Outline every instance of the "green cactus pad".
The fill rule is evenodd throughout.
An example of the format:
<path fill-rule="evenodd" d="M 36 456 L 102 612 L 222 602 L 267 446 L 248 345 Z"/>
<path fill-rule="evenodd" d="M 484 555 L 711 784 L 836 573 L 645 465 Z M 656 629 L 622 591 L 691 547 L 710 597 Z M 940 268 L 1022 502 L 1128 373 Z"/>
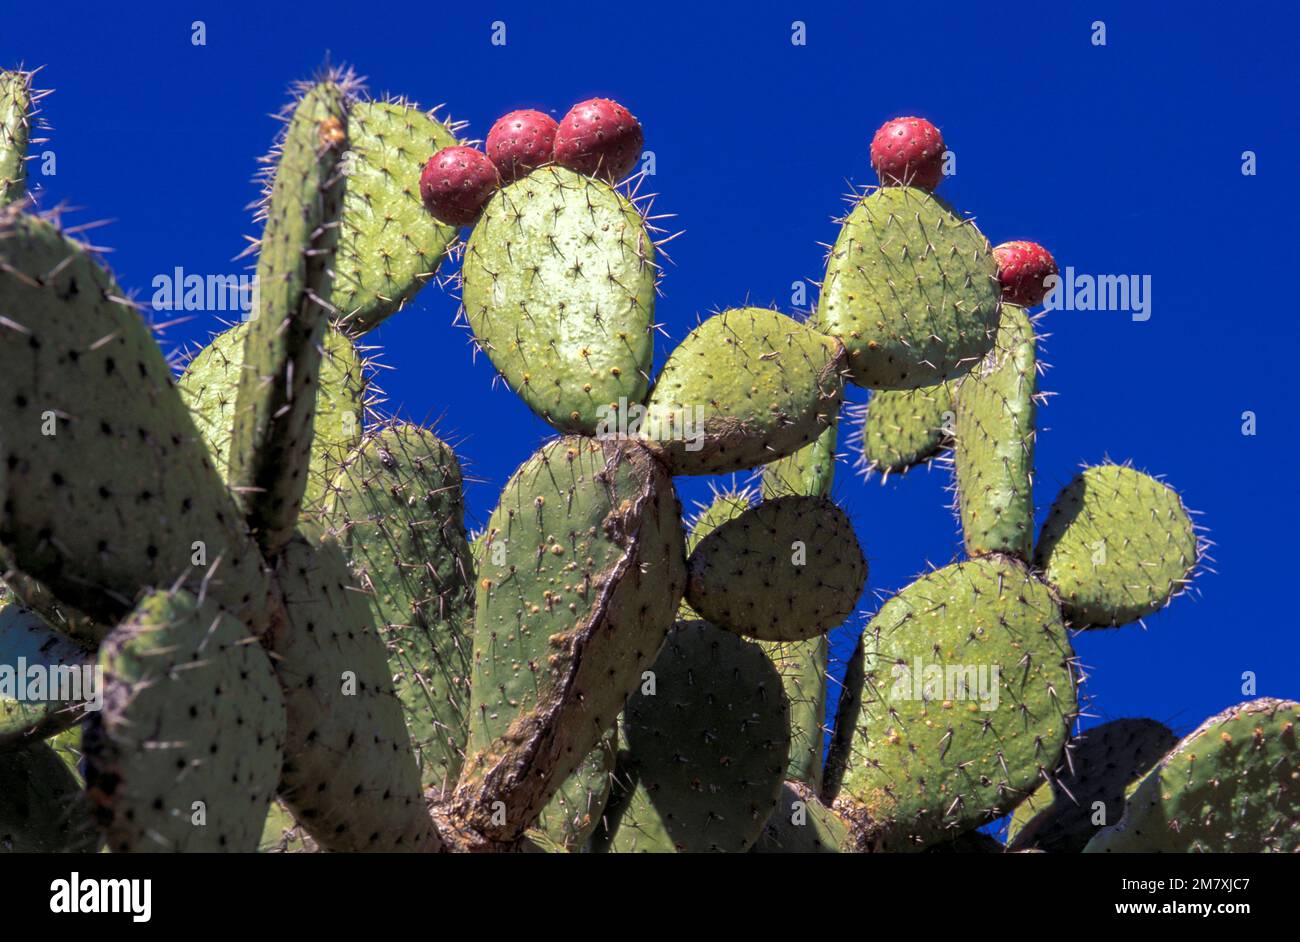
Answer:
<path fill-rule="evenodd" d="M 365 365 L 352 343 L 342 332 L 327 329 L 322 347 L 308 480 L 303 504 L 313 511 L 319 508 L 331 480 L 351 450 L 361 442 L 364 418 L 366 385 Z M 212 454 L 215 466 L 224 474 L 227 470 L 236 399 L 250 324 L 245 322 L 218 335 L 189 362 L 177 386 Z"/>
<path fill-rule="evenodd" d="M 830 497 L 835 469 L 837 434 L 837 422 L 833 420 L 816 439 L 792 454 L 765 465 L 762 474 L 762 496 L 766 499 L 794 494 L 817 497 Z"/>
<path fill-rule="evenodd" d="M 847 364 L 853 383 L 875 389 L 907 389 L 933 385 L 960 375 L 974 366 L 992 347 L 997 324 L 1000 293 L 991 246 L 971 221 L 959 218 L 929 193 L 911 187 L 886 187 L 863 197 L 846 219 L 830 253 L 816 319 L 817 328 L 842 340 L 847 350 Z"/>
<path fill-rule="evenodd" d="M 615 429 L 624 406 L 644 400 L 653 358 L 652 331 L 656 274 L 654 245 L 636 208 L 607 184 L 559 167 L 547 166 L 498 191 L 487 204 L 468 241 L 463 267 L 463 306 L 478 343 L 513 390 L 540 416 L 561 431 L 595 435 L 606 418 Z"/>
<path fill-rule="evenodd" d="M 1059 609 L 1048 588 L 1011 557 L 989 556 L 944 567 L 917 580 L 884 605 L 867 628 L 865 639 L 865 687 L 856 739 L 841 793 L 859 803 L 870 820 L 859 837 L 876 849 L 917 849 L 982 825 L 1011 809 L 1054 769 L 1077 711 L 1071 651 Z"/>
<path fill-rule="evenodd" d="M 279 775 L 285 732 L 284 703 L 266 654 L 247 628 L 211 601 L 201 602 L 185 591 L 148 593 L 130 616 L 107 637 L 99 655 L 105 686 L 103 711 L 89 713 L 83 742 L 87 760 L 87 791 L 108 847 L 115 852 L 249 852 L 256 849 Z"/>
<path fill-rule="evenodd" d="M 280 793 L 304 828 L 326 851 L 422 851 L 438 847 L 438 841 L 421 792 L 418 766 L 410 746 L 401 703 L 395 693 L 386 654 L 364 594 L 352 583 L 342 549 L 328 538 L 315 548 L 298 536 L 287 545 L 277 565 L 277 578 L 283 592 L 286 617 L 269 635 L 272 660 L 284 694 L 288 725 Z"/>
<path fill-rule="evenodd" d="M 854 410 L 858 426 L 851 443 L 858 454 L 857 467 L 864 473 L 901 474 L 934 458 L 950 447 L 955 416 L 950 383 L 904 390 L 874 390 L 867 405 Z"/>
<path fill-rule="evenodd" d="M 802 641 L 784 642 L 759 641 L 760 645 L 768 655 L 781 677 L 790 708 L 791 745 L 786 776 L 789 781 L 806 784 L 817 792 L 822 784 L 828 664 L 830 643 L 828 634 L 823 634 Z"/>
<path fill-rule="evenodd" d="M 0 750 L 0 853 L 94 853 L 97 840 L 79 783 L 56 752 L 47 743 L 37 742 L 22 747 Z"/>
<path fill-rule="evenodd" d="M 30 138 L 33 97 L 31 86 L 31 73 L 17 70 L 0 70 L 0 206 L 22 201 L 26 194 L 26 163 Z"/>
<path fill-rule="evenodd" d="M 1237 705 L 1209 719 L 1172 749 L 1128 797 L 1122 819 L 1091 838 L 1084 851 L 1090 853 L 1140 852 L 1293 853 L 1300 849 L 1300 744 L 1296 727 L 1300 726 L 1300 703 L 1263 698 Z"/>
<path fill-rule="evenodd" d="M 688 562 L 687 600 L 693 609 L 715 625 L 765 641 L 802 641 L 831 630 L 853 611 L 866 581 L 867 565 L 849 519 L 837 505 L 824 498 L 793 496 L 770 499 L 722 524 L 696 546 Z"/>
<path fill-rule="evenodd" d="M 82 718 L 85 706 L 96 699 L 98 684 L 93 674 L 95 658 L 82 647 L 53 628 L 35 612 L 15 604 L 6 604 L 0 611 L 0 749 L 12 743 L 46 738 L 77 723 Z"/>
<path fill-rule="evenodd" d="M 1118 822 L 1122 814 L 1126 787 L 1150 770 L 1177 743 L 1177 738 L 1165 725 L 1151 719 L 1120 719 L 1089 729 L 1079 737 L 1051 783 L 1045 783 L 1014 811 L 1007 834 L 1009 849 L 1018 850 L 1031 847 L 1055 853 L 1079 853 L 1101 826 Z M 1101 824 L 1093 824 L 1102 810 Z"/>
<path fill-rule="evenodd" d="M 539 817 L 536 826 L 549 840 L 564 850 L 575 851 L 583 847 L 598 827 L 610 796 L 618 749 L 616 730 L 602 739 L 557 791 Z"/>
<path fill-rule="evenodd" d="M 843 350 L 837 342 L 778 312 L 759 308 L 736 308 L 713 316 L 694 329 L 667 360 L 648 399 L 639 433 L 675 474 L 707 474 L 745 470 L 790 455 L 817 439 L 837 417 L 843 394 Z"/>
<path fill-rule="evenodd" d="M 478 574 L 469 748 L 456 797 L 456 813 L 468 831 L 498 842 L 515 840 L 545 806 L 549 798 L 613 724 L 620 708 L 656 655 L 681 600 L 685 580 L 680 511 L 669 476 L 638 443 L 604 442 L 574 437 L 550 442 L 522 466 L 509 481 L 487 527 L 504 548 L 499 566 L 489 551 Z M 485 802 L 503 802 L 504 822 Z"/>
<path fill-rule="evenodd" d="M 0 330 L 0 423 L 5 435 L 4 511 L 0 519 L 0 540 L 20 571 L 46 585 L 56 598 L 101 622 L 114 623 L 129 610 L 141 585 L 171 585 L 183 573 L 191 589 L 205 591 L 247 624 L 256 625 L 269 588 L 261 561 L 243 530 L 239 511 L 227 492 L 172 381 L 171 370 L 140 317 L 106 271 L 47 220 L 7 211 L 0 215 L 0 308 L 7 318 Z"/>
<path fill-rule="evenodd" d="M 769 819 L 760 838 L 750 849 L 750 853 L 838 853 L 848 836 L 848 826 L 833 810 L 823 805 L 813 791 L 796 783 L 787 783 L 783 786 L 779 805 Z"/>
<path fill-rule="evenodd" d="M 458 143 L 450 127 L 405 101 L 359 102 L 353 105 L 348 116 L 348 155 L 345 159 L 346 185 L 331 304 L 339 313 L 339 327 L 356 336 L 374 328 L 409 302 L 437 271 L 456 235 L 456 229 L 437 223 L 423 207 L 419 186 L 422 169 L 433 153 Z"/>
<path fill-rule="evenodd" d="M 242 502 L 252 533 L 265 554 L 271 557 L 291 539 L 307 487 L 323 338 L 330 312 L 328 308 L 345 181 L 338 165 L 347 141 L 347 105 L 343 89 L 331 81 L 314 85 L 298 102 L 280 145 L 274 180 L 265 208 L 266 225 L 261 242 L 257 269 L 258 305 L 247 331 L 237 393 L 229 459 L 229 481 Z"/>
<path fill-rule="evenodd" d="M 313 853 L 320 852 L 319 845 L 296 820 L 282 799 L 277 798 L 271 803 L 264 826 L 259 848 L 260 853 Z"/>
<path fill-rule="evenodd" d="M 372 432 L 335 479 L 332 507 L 325 519 L 346 550 L 356 582 L 368 593 L 388 654 L 389 665 L 425 787 L 446 791 L 456 782 L 466 741 L 473 624 L 474 565 L 465 536 L 461 468 L 453 451 L 432 433 L 416 426 L 397 423 Z"/>
<path fill-rule="evenodd" d="M 617 852 L 745 852 L 761 837 L 765 823 L 778 806 L 789 749 L 789 710 L 778 674 L 759 646 L 702 622 L 683 622 L 672 631 L 653 667 L 653 688 L 644 686 L 627 701 L 624 729 L 628 746 L 627 775 L 635 784 L 611 825 L 610 851 Z"/>
<path fill-rule="evenodd" d="M 1189 582 L 1200 556 L 1195 526 L 1176 491 L 1152 477 L 1125 466 L 1103 465 L 1085 469 L 1057 497 L 1040 533 L 1034 559 L 1045 579 L 1059 591 L 1065 613 L 1073 628 L 1111 627 L 1126 624 L 1158 611 Z"/>
<path fill-rule="evenodd" d="M 1028 561 L 1032 547 L 1034 514 L 1032 484 L 1035 431 L 1036 356 L 1034 327 L 1023 308 L 1004 303 L 995 350 L 958 384 L 955 400 L 955 436 L 954 459 L 958 500 L 966 551 L 971 557 L 997 551 Z"/>
<path fill-rule="evenodd" d="M 828 805 L 834 802 L 840 793 L 845 773 L 851 761 L 853 741 L 860 718 L 865 678 L 865 668 L 864 635 L 860 635 L 844 667 L 834 724 L 826 754 L 822 779 L 821 798 Z"/>

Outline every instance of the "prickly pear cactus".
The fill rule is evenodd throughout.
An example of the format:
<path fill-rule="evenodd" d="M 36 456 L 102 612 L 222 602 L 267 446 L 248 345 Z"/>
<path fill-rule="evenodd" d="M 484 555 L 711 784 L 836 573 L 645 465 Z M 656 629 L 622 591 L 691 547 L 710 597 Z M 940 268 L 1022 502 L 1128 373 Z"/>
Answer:
<path fill-rule="evenodd" d="M 857 454 L 856 467 L 864 476 L 872 473 L 901 474 L 940 455 L 951 443 L 955 419 L 950 383 L 904 390 L 874 390 L 867 405 L 853 407 L 851 415 L 855 429 L 849 443 Z"/>
<path fill-rule="evenodd" d="M 44 742 L 35 742 L 24 746 L 0 750 L 0 853 L 93 853 L 98 841 L 80 784 L 53 748 Z"/>
<path fill-rule="evenodd" d="M 592 435 L 607 418 L 615 427 L 626 405 L 641 403 L 648 387 L 653 354 L 652 330 L 656 275 L 654 244 L 635 206 L 606 183 L 549 165 L 500 190 L 492 197 L 468 240 L 463 268 L 463 306 L 479 348 L 486 352 L 509 386 L 539 415 L 560 431 Z"/>
<path fill-rule="evenodd" d="M 0 206 L 18 202 L 26 196 L 26 164 L 35 115 L 34 106 L 42 94 L 34 91 L 31 84 L 32 73 L 20 70 L 2 70 L 0 74 Z"/>
<path fill-rule="evenodd" d="M 750 853 L 838 853 L 848 836 L 848 827 L 835 812 L 822 804 L 809 788 L 800 784 L 787 782 L 783 785 L 779 805 L 769 818 L 760 838 L 750 849 Z"/>
<path fill-rule="evenodd" d="M 1300 744 L 1297 740 L 1300 703 L 1262 697 L 1231 708 L 1209 719 L 1185 738 L 1128 794 L 1122 819 L 1094 836 L 1084 850 L 1089 853 L 1140 852 L 1295 852 L 1300 849 L 1300 795 L 1295 784 L 1300 772 Z"/>

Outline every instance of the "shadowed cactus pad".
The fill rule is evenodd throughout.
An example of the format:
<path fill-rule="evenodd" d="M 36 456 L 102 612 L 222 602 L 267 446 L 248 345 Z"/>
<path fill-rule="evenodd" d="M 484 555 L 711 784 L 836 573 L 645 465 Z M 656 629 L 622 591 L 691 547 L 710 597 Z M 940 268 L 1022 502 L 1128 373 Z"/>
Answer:
<path fill-rule="evenodd" d="M 653 244 L 637 209 L 615 190 L 601 182 L 552 165 L 540 169 L 494 194 L 468 240 L 463 268 L 463 306 L 478 343 L 514 391 L 537 413 L 560 431 L 593 435 L 606 417 L 616 426 L 621 407 L 644 400 L 653 358 L 652 326 L 656 275 Z"/>
<path fill-rule="evenodd" d="M 350 566 L 361 588 L 369 594 L 388 653 L 389 664 L 426 789 L 449 790 L 459 772 L 466 740 L 473 616 L 473 563 L 465 536 L 461 468 L 453 451 L 428 430 L 398 422 L 370 434 L 335 479 L 328 525 L 348 553 Z"/>
<path fill-rule="evenodd" d="M 848 836 L 848 827 L 833 810 L 823 805 L 812 791 L 802 785 L 787 782 L 783 787 L 779 806 L 770 817 L 759 840 L 751 848 L 750 853 L 837 853 Z"/>
<path fill-rule="evenodd" d="M 702 622 L 685 622 L 673 629 L 652 669 L 654 675 L 628 701 L 623 725 L 628 749 L 623 774 L 635 785 L 613 817 L 609 850 L 616 852 L 744 852 L 756 842 L 779 801 L 789 749 L 789 710 L 777 672 L 759 646 Z"/>
<path fill-rule="evenodd" d="M 1300 703 L 1263 698 L 1235 706 L 1206 721 L 1176 746 L 1128 796 L 1122 820 L 1092 837 L 1085 852 L 1203 852 L 1222 853 L 1295 852 L 1300 849 L 1300 754 L 1297 727 L 1300 723 Z"/>
<path fill-rule="evenodd" d="M 1032 481 L 1035 435 L 1036 354 L 1034 327 L 1023 308 L 1004 303 L 995 349 L 958 384 L 955 399 L 955 436 L 954 461 L 958 497 L 965 547 L 969 556 L 1001 551 L 1028 561 L 1033 542 L 1033 514 Z"/>
<path fill-rule="evenodd" d="M 868 626 L 864 639 L 865 685 L 858 728 L 841 794 L 859 803 L 869 818 L 862 835 L 868 845 L 890 850 L 915 849 L 986 823 L 1013 807 L 1054 769 L 1077 711 L 1071 652 L 1059 610 L 1048 589 L 1019 563 L 1007 557 L 984 557 L 939 569 L 917 580 L 884 605 Z"/>
<path fill-rule="evenodd" d="M 667 360 L 648 399 L 641 433 L 675 474 L 721 473 L 749 469 L 791 454 L 818 438 L 836 418 L 842 398 L 842 349 L 837 342 L 778 312 L 759 308 L 736 308 L 713 316 L 692 331 Z"/>
<path fill-rule="evenodd" d="M 106 640 L 99 656 L 105 679 L 104 709 L 89 716 L 83 742 L 88 759 L 87 788 L 108 847 L 116 852 L 255 851 L 279 777 L 285 733 L 284 703 L 267 657 L 249 630 L 210 601 L 202 604 L 187 592 L 147 594 L 132 614 Z"/>
<path fill-rule="evenodd" d="M 852 612 L 866 582 L 867 565 L 850 521 L 841 509 L 828 499 L 793 495 L 765 501 L 720 525 L 696 546 L 688 562 L 687 600 L 695 611 L 715 625 L 765 641 L 801 641 L 829 631 Z"/>
<path fill-rule="evenodd" d="M 906 390 L 874 390 L 867 404 L 853 410 L 859 424 L 852 441 L 858 452 L 858 467 L 862 472 L 902 473 L 937 456 L 951 444 L 954 416 L 950 383 Z"/>
<path fill-rule="evenodd" d="M 1035 552 L 1035 564 L 1060 594 L 1067 618 L 1075 628 L 1121 626 L 1158 611 L 1189 582 L 1200 556 L 1196 529 L 1177 492 L 1156 479 L 1126 466 L 1102 465 L 1085 469 L 1060 493 L 1043 526 Z"/>
<path fill-rule="evenodd" d="M 555 793 L 550 802 L 538 817 L 536 828 L 563 850 L 575 851 L 582 849 L 599 825 L 611 793 L 617 755 L 617 732 L 612 732 L 600 741 Z"/>
<path fill-rule="evenodd" d="M 7 319 L 0 331 L 0 426 L 4 431 L 6 469 L 0 480 L 5 490 L 0 539 L 16 566 L 48 587 L 57 598 L 108 624 L 127 612 L 142 585 L 170 585 L 182 574 L 251 625 L 268 590 L 260 559 L 243 531 L 239 511 L 227 492 L 173 383 L 170 369 L 137 311 L 122 300 L 123 292 L 82 247 L 64 237 L 49 220 L 7 212 L 0 214 L 0 307 Z"/>
<path fill-rule="evenodd" d="M 685 578 L 680 512 L 671 481 L 661 466 L 640 445 L 566 437 L 546 445 L 513 475 L 488 523 L 489 540 L 478 575 L 469 747 L 456 798 L 457 810 L 472 831 L 498 841 L 516 840 L 558 787 L 613 725 L 619 710 L 657 654 L 681 600 Z M 486 794 L 504 803 L 504 821 L 482 802 Z"/>
<path fill-rule="evenodd" d="M 43 741 L 28 745 L 0 750 L 0 853 L 91 853 L 96 849 L 97 839 L 79 783 L 55 751 Z"/>
<path fill-rule="evenodd" d="M 11 742 L 47 737 L 78 722 L 88 701 L 94 697 L 98 686 L 93 674 L 94 655 L 53 628 L 35 612 L 13 604 L 6 604 L 0 611 L 0 748 Z"/>
<path fill-rule="evenodd" d="M 1151 719 L 1120 719 L 1089 729 L 1078 738 L 1052 783 L 1045 783 L 1015 810 L 1007 834 L 1009 848 L 1016 850 L 1032 847 L 1050 852 L 1078 853 L 1102 826 L 1118 822 L 1124 807 L 1125 790 L 1156 763 L 1177 743 L 1177 738 L 1165 725 Z M 1099 812 L 1102 824 L 1096 824 Z"/>
<path fill-rule="evenodd" d="M 437 223 L 421 204 L 419 177 L 426 161 L 437 151 L 458 143 L 451 128 L 405 101 L 354 103 L 349 112 L 346 185 L 331 302 L 338 313 L 340 327 L 356 335 L 372 329 L 414 297 L 438 269 L 457 233 L 454 228 Z"/>
<path fill-rule="evenodd" d="M 1000 290 L 990 245 L 971 221 L 959 218 L 929 193 L 910 187 L 890 187 L 877 190 L 861 199 L 844 222 L 829 257 L 815 324 L 820 330 L 840 338 L 847 348 L 849 376 L 855 384 L 876 389 L 904 389 L 933 385 L 968 371 L 992 346 L 997 325 Z"/>

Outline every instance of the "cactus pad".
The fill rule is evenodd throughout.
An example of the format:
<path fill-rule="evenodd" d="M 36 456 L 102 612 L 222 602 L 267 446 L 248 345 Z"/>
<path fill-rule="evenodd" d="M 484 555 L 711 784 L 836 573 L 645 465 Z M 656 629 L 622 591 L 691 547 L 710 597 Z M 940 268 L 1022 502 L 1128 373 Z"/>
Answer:
<path fill-rule="evenodd" d="M 536 828 L 562 849 L 572 851 L 581 849 L 598 827 L 611 793 L 617 753 L 617 732 L 612 732 L 602 739 L 561 786 L 538 818 Z"/>
<path fill-rule="evenodd" d="M 184 591 L 147 594 L 131 615 L 108 636 L 99 654 L 105 686 L 103 711 L 89 714 L 83 742 L 87 758 L 87 791 L 110 850 L 122 852 L 255 851 L 279 776 L 285 731 L 284 703 L 267 657 L 249 630 L 210 601 L 202 603 Z"/>
<path fill-rule="evenodd" d="M 457 813 L 472 831 L 499 842 L 516 840 L 557 789 L 613 724 L 620 708 L 656 655 L 681 600 L 685 578 L 680 512 L 669 476 L 640 445 L 565 437 L 545 446 L 514 473 L 487 525 L 492 542 L 480 569 L 475 612 L 475 639 L 468 756 L 457 791 Z M 504 803 L 504 823 L 481 803 L 487 794 Z M 500 565 L 492 557 L 499 540 L 503 549 Z"/>
<path fill-rule="evenodd" d="M 353 336 L 371 330 L 413 298 L 438 269 L 456 235 L 456 229 L 438 223 L 423 208 L 419 187 L 420 174 L 427 160 L 440 149 L 459 143 L 449 127 L 405 101 L 354 103 L 348 117 L 348 155 L 345 159 L 346 186 L 331 303 L 339 313 L 339 326 Z"/>
<path fill-rule="evenodd" d="M 1151 719 L 1120 719 L 1089 729 L 1080 736 L 1053 782 L 1045 783 L 1014 811 L 1008 831 L 1008 845 L 1013 851 L 1030 847 L 1058 853 L 1078 853 L 1102 825 L 1117 823 L 1123 811 L 1126 788 L 1152 768 L 1177 743 L 1177 738 L 1165 725 Z M 1103 804 L 1104 814 L 1101 825 L 1092 823 L 1098 811 L 1097 803 Z"/>
<path fill-rule="evenodd" d="M 1177 492 L 1154 478 L 1126 466 L 1102 465 L 1085 469 L 1060 493 L 1043 526 L 1035 552 L 1035 564 L 1061 595 L 1064 612 L 1074 628 L 1111 627 L 1131 622 L 1158 611 L 1187 585 L 1197 565 L 1200 549 L 1194 525 Z"/>
<path fill-rule="evenodd" d="M 778 312 L 759 308 L 737 308 L 715 315 L 693 330 L 669 357 L 649 397 L 641 433 L 675 474 L 721 473 L 749 469 L 791 454 L 817 439 L 836 418 L 842 398 L 842 347 L 835 341 Z"/>
<path fill-rule="evenodd" d="M 688 562 L 687 600 L 693 609 L 718 626 L 765 641 L 800 641 L 822 634 L 839 624 L 855 607 L 866 580 L 867 566 L 850 521 L 841 509 L 828 499 L 794 495 L 768 500 L 722 524 L 696 546 Z"/>
<path fill-rule="evenodd" d="M 755 644 L 702 622 L 683 622 L 672 631 L 653 667 L 653 693 L 645 685 L 627 701 L 624 726 L 628 756 L 624 769 L 634 786 L 611 825 L 609 849 L 615 852 L 655 852 L 746 851 L 758 840 L 769 817 L 778 806 L 789 749 L 789 712 L 779 676 L 762 650 Z"/>
<path fill-rule="evenodd" d="M 18 202 L 26 196 L 26 161 L 30 137 L 33 100 L 31 85 L 31 73 L 19 70 L 0 71 L 0 206 Z"/>
<path fill-rule="evenodd" d="M 779 805 L 769 819 L 760 838 L 751 848 L 750 853 L 837 853 L 848 836 L 848 827 L 833 810 L 823 805 L 811 790 L 798 784 L 788 782 L 783 786 Z"/>
<path fill-rule="evenodd" d="M 41 741 L 24 746 L 0 750 L 0 853 L 25 853 L 94 852 L 97 840 L 79 783 L 53 748 Z"/>
<path fill-rule="evenodd" d="M 903 390 L 874 390 L 867 405 L 855 408 L 854 416 L 858 424 L 851 443 L 858 452 L 857 467 L 864 473 L 901 474 L 936 457 L 951 445 L 954 417 L 951 384 L 946 383 Z"/>
<path fill-rule="evenodd" d="M 241 500 L 250 527 L 264 554 L 273 555 L 291 539 L 307 487 L 322 345 L 329 314 L 328 304 L 344 189 L 339 163 L 347 138 L 347 111 L 344 91 L 332 81 L 314 85 L 298 102 L 280 145 L 273 184 L 264 209 L 266 221 L 257 266 L 258 306 L 246 335 L 229 458 L 229 481 Z"/>
<path fill-rule="evenodd" d="M 623 406 L 642 402 L 648 385 L 653 353 L 652 333 L 656 273 L 653 243 L 636 208 L 608 185 L 559 167 L 546 166 L 497 192 L 485 208 L 468 241 L 463 268 L 465 314 L 478 342 L 511 388 L 539 415 L 561 431 L 593 435 L 606 415 L 615 424 Z"/>
<path fill-rule="evenodd" d="M 875 389 L 906 389 L 933 385 L 966 372 L 992 348 L 997 323 L 1000 292 L 991 246 L 971 221 L 959 218 L 929 193 L 911 187 L 886 187 L 863 197 L 845 220 L 830 254 L 816 318 L 817 329 L 840 338 L 847 348 L 849 374 L 853 383 Z"/>
<path fill-rule="evenodd" d="M 865 843 L 878 849 L 918 849 L 941 838 L 955 836 L 1000 816 L 1024 798 L 1055 766 L 1077 711 L 1071 652 L 1059 610 L 1048 589 L 1010 557 L 989 556 L 945 567 L 920 578 L 886 603 L 868 626 L 865 637 L 865 688 L 857 734 L 841 794 L 861 804 L 870 820 L 865 827 Z"/>
<path fill-rule="evenodd" d="M 833 420 L 814 441 L 789 455 L 765 465 L 762 474 L 762 495 L 765 499 L 793 494 L 816 497 L 829 497 L 832 490 L 835 468 L 838 423 Z"/>
<path fill-rule="evenodd" d="M 7 318 L 0 330 L 0 420 L 5 436 L 4 512 L 0 520 L 0 539 L 17 567 L 49 588 L 57 599 L 109 624 L 128 612 L 141 585 L 170 585 L 184 572 L 195 591 L 201 588 L 250 625 L 268 590 L 261 562 L 242 529 L 239 511 L 227 492 L 173 384 L 170 369 L 136 310 L 123 301 L 123 292 L 82 247 L 64 237 L 50 221 L 9 211 L 0 214 L 0 308 Z"/>
<path fill-rule="evenodd" d="M 464 533 L 461 466 L 452 450 L 429 431 L 399 422 L 371 433 L 335 479 L 333 505 L 326 519 L 347 552 L 353 575 L 369 596 L 388 651 L 389 665 L 425 785 L 443 791 L 456 782 L 466 741 L 474 592 L 474 565 Z"/>
<path fill-rule="evenodd" d="M 53 628 L 35 612 L 14 604 L 6 604 L 0 610 L 0 749 L 13 742 L 45 738 L 77 723 L 83 717 L 83 707 L 96 696 L 98 685 L 93 673 L 94 657 L 82 647 Z"/>
<path fill-rule="evenodd" d="M 1165 756 L 1128 797 L 1122 819 L 1094 836 L 1085 849 L 1090 853 L 1133 852 L 1293 853 L 1300 849 L 1300 749 L 1297 728 L 1300 723 L 1300 703 L 1263 698 L 1235 706 L 1206 721 Z"/>

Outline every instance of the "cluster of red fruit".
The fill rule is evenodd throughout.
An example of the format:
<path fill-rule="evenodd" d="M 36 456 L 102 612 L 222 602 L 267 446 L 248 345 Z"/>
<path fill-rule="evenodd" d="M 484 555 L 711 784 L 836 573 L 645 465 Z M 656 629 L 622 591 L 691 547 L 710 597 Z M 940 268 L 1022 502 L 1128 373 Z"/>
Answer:
<path fill-rule="evenodd" d="M 932 191 L 942 182 L 945 145 L 939 129 L 925 119 L 907 116 L 888 120 L 874 135 L 870 148 L 871 162 L 883 186 L 904 185 Z M 1047 294 L 1046 280 L 1059 272 L 1053 256 L 1041 245 L 1027 241 L 1011 241 L 993 249 L 1004 299 L 1027 308 L 1039 304 Z"/>
<path fill-rule="evenodd" d="M 559 123 L 547 115 L 534 110 L 515 110 L 498 119 L 486 137 L 486 153 L 467 146 L 445 147 L 430 158 L 421 175 L 420 186 L 422 199 L 429 212 L 441 222 L 455 226 L 472 225 L 495 190 L 520 178 L 544 164 L 551 163 L 616 184 L 633 170 L 642 151 L 643 133 L 639 122 L 625 107 L 609 99 L 591 99 L 573 106 Z"/>

